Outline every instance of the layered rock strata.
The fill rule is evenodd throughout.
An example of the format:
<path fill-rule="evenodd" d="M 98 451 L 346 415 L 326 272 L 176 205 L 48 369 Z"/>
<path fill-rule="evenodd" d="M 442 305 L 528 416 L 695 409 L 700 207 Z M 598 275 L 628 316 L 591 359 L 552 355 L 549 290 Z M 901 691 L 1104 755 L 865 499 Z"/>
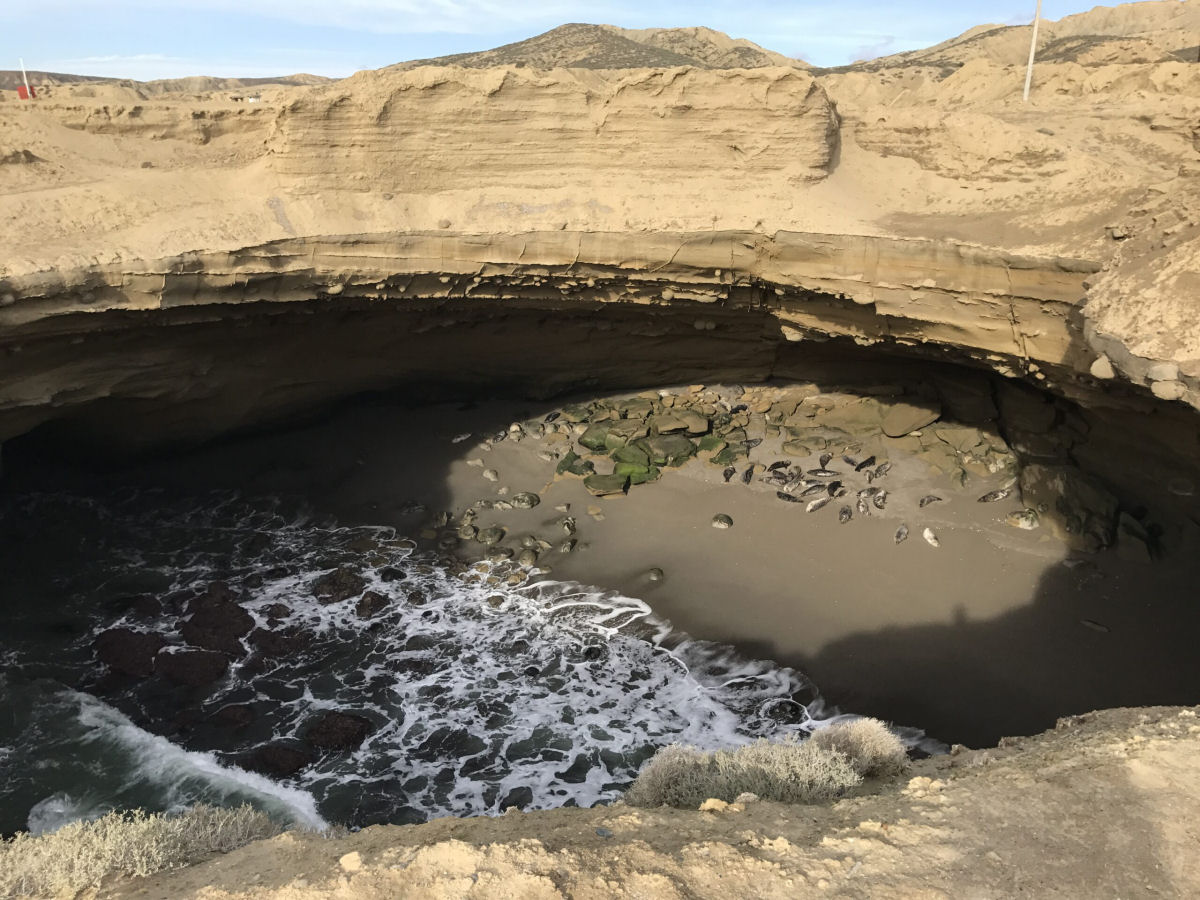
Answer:
<path fill-rule="evenodd" d="M 282 241 L 230 253 L 203 254 L 9 279 L 0 318 L 8 375 L 0 392 L 0 434 L 10 438 L 45 420 L 74 417 L 95 401 L 160 405 L 234 390 L 241 397 L 236 410 L 211 410 L 192 438 L 247 424 L 251 404 L 267 419 L 284 391 L 294 412 L 306 390 L 314 400 L 427 379 L 480 384 L 535 375 L 543 391 L 680 381 L 686 377 L 764 378 L 773 373 L 780 348 L 787 343 L 841 338 L 986 365 L 1006 375 L 1021 375 L 1067 392 L 1087 389 L 1093 357 L 1082 343 L 1073 318 L 1084 280 L 1095 265 L 1080 260 L 1015 257 L 948 243 L 792 233 L 768 236 L 747 232 L 635 235 L 558 232 L 495 236 L 440 234 L 370 235 Z M 606 362 L 589 360 L 594 367 L 556 363 L 578 332 L 606 346 Z M 328 383 L 313 380 L 311 358 L 283 359 L 289 348 L 326 346 Z M 325 326 L 306 336 L 282 323 L 316 315 Z M 441 341 L 464 351 L 422 362 L 427 348 Z M 483 327 L 512 333 L 488 349 Z M 389 334 L 395 352 L 365 353 Z M 255 359 L 277 361 L 247 374 Z M 209 349 L 203 335 L 225 335 Z M 541 355 L 532 361 L 521 352 L 535 347 Z"/>

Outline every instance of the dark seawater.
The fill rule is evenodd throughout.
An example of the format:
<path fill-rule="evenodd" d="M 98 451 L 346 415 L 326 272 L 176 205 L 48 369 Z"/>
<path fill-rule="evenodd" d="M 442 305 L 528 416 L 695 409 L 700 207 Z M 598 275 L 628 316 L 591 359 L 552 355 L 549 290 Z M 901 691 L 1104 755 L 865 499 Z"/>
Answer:
<path fill-rule="evenodd" d="M 548 580 L 513 587 L 468 585 L 389 528 L 344 525 L 313 515 L 300 501 L 225 493 L 184 496 L 160 490 L 102 489 L 93 491 L 17 494 L 0 499 L 0 592 L 5 627 L 0 636 L 0 832 L 47 828 L 114 808 L 174 809 L 199 801 L 223 804 L 251 802 L 283 819 L 309 825 L 417 822 L 443 815 L 494 814 L 511 805 L 532 809 L 615 800 L 656 748 L 678 741 L 709 749 L 812 729 L 831 715 L 802 674 L 676 633 L 638 599 Z M 142 679 L 110 673 L 96 661 L 93 644 L 98 633 L 116 626 L 160 634 L 170 648 L 180 648 L 190 600 L 221 581 L 253 619 L 257 638 L 240 637 L 225 675 L 207 686 L 179 687 L 157 676 Z M 303 738 L 317 717 L 330 709 L 367 718 L 373 730 L 357 749 L 317 752 Z M 372 618 L 356 611 L 360 593 L 325 605 L 314 596 L 313 581 L 340 567 L 354 569 L 385 600 Z M 286 778 L 249 772 L 256 751 L 269 744 L 308 753 L 311 763 Z M 236 723 L 220 711 L 239 710 Z"/>

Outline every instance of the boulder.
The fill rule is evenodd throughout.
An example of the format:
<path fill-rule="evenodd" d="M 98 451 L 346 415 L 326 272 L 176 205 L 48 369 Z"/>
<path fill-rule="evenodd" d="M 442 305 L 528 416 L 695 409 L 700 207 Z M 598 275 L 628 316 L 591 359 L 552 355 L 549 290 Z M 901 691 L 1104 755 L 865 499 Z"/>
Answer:
<path fill-rule="evenodd" d="M 924 401 L 917 403 L 897 403 L 888 408 L 883 418 L 882 429 L 885 435 L 895 438 L 903 436 L 936 422 L 941 417 L 941 407 L 938 401 Z"/>
<path fill-rule="evenodd" d="M 154 665 L 155 672 L 171 681 L 184 685 L 196 687 L 206 685 L 216 681 L 225 675 L 229 665 L 227 656 L 217 651 L 195 649 L 197 650 L 164 651 L 155 656 Z"/>
<path fill-rule="evenodd" d="M 1090 366 L 1090 374 L 1094 377 L 1101 380 L 1108 380 L 1114 378 L 1116 373 L 1112 364 L 1107 356 L 1101 355 Z"/>
<path fill-rule="evenodd" d="M 374 724 L 368 719 L 361 716 L 334 711 L 330 711 L 323 714 L 310 725 L 305 734 L 305 740 L 319 749 L 327 751 L 340 751 L 357 749 L 374 729 Z"/>
<path fill-rule="evenodd" d="M 1163 381 L 1155 381 L 1150 384 L 1152 394 L 1156 397 L 1163 400 L 1178 400 L 1184 395 L 1186 388 L 1181 382 L 1172 380 L 1165 380 Z"/>
<path fill-rule="evenodd" d="M 647 454 L 651 462 L 656 465 L 679 466 L 696 454 L 696 445 L 681 434 L 664 434 L 649 437 L 644 444 L 638 444 L 647 450 Z"/>
<path fill-rule="evenodd" d="M 637 397 L 617 402 L 617 408 L 622 417 L 628 419 L 644 419 L 653 412 L 654 404 L 649 398 Z"/>
<path fill-rule="evenodd" d="M 140 632 L 124 627 L 110 629 L 98 635 L 93 645 L 98 659 L 112 670 L 124 674 L 140 678 L 147 678 L 153 673 L 155 656 L 168 643 L 163 637 L 154 633 Z"/>
<path fill-rule="evenodd" d="M 625 493 L 629 485 L 629 476 L 614 474 L 608 475 L 592 474 L 584 478 L 584 485 L 590 494 L 597 496 L 606 496 Z"/>
<path fill-rule="evenodd" d="M 595 468 L 591 461 L 582 459 L 573 451 L 569 451 L 559 461 L 556 467 L 556 474 L 570 474 L 580 476 L 585 476 L 594 472 Z"/>
<path fill-rule="evenodd" d="M 604 442 L 605 448 L 611 451 L 625 446 L 633 441 L 646 436 L 649 432 L 648 428 L 642 421 L 634 419 L 613 422 L 609 428 Z"/>
<path fill-rule="evenodd" d="M 608 424 L 592 423 L 578 439 L 580 445 L 594 452 L 605 452 L 609 449 L 605 443 L 610 429 Z"/>
<path fill-rule="evenodd" d="M 651 417 L 650 422 L 651 427 L 656 434 L 669 434 L 681 432 L 687 430 L 687 423 L 683 417 L 683 413 L 678 414 L 672 413 L 664 413 L 659 415 Z"/>
<path fill-rule="evenodd" d="M 686 432 L 691 435 L 704 435 L 710 430 L 710 422 L 707 417 L 697 412 L 688 410 L 678 414 L 678 416 L 684 423 Z"/>

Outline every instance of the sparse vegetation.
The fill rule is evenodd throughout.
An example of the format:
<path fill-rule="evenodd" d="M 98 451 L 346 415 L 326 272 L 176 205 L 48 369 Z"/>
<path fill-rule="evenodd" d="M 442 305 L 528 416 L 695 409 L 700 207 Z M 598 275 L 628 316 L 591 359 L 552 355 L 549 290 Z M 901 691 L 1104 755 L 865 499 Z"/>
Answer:
<path fill-rule="evenodd" d="M 695 809 L 709 797 L 731 802 L 743 793 L 752 793 L 764 799 L 790 803 L 810 803 L 831 799 L 860 784 L 865 775 L 893 774 L 903 770 L 907 759 L 902 743 L 875 719 L 864 719 L 830 725 L 806 741 L 791 738 L 777 742 L 763 740 L 736 749 L 708 752 L 674 744 L 659 751 L 643 768 L 624 798 L 631 805 L 643 807 L 668 806 Z"/>
<path fill-rule="evenodd" d="M 839 722 L 816 731 L 809 740 L 811 745 L 842 754 L 859 775 L 866 777 L 891 775 L 901 773 L 908 765 L 907 752 L 902 742 L 879 720 L 871 718 L 861 718 L 846 722 Z"/>
<path fill-rule="evenodd" d="M 249 806 L 227 809 L 198 805 L 176 815 L 150 814 L 143 811 L 110 813 L 94 821 L 71 823 L 51 833 L 37 836 L 23 833 L 0 843 L 0 898 L 71 894 L 98 885 L 109 875 L 144 876 L 168 868 L 192 864 L 212 853 L 231 851 L 250 842 L 275 835 L 282 829 L 265 815 Z"/>

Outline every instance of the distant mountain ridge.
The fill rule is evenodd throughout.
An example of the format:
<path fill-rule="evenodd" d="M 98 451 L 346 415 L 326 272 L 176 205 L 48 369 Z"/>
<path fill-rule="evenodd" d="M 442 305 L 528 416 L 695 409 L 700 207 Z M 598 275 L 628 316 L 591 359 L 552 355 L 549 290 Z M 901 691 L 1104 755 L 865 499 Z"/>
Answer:
<path fill-rule="evenodd" d="M 713 29 L 702 27 L 629 30 L 602 24 L 569 23 L 528 39 L 488 50 L 405 62 L 387 68 L 404 69 L 427 65 L 455 65 L 470 68 L 482 68 L 504 65 L 528 66 L 536 69 L 565 68 L 617 69 L 687 66 L 704 69 L 749 68 L 780 65 L 809 68 L 806 63 L 765 49 L 745 39 L 735 39 Z"/>
<path fill-rule="evenodd" d="M 29 70 L 27 74 L 31 85 L 60 85 L 85 83 L 112 84 L 135 87 L 149 95 L 173 92 L 203 92 L 217 90 L 235 90 L 253 87 L 275 85 L 313 85 L 326 83 L 337 79 L 303 73 L 285 76 L 248 78 L 224 78 L 209 76 L 193 76 L 182 78 L 142 81 L 102 76 L 81 75 Z M 0 90 L 14 90 L 24 83 L 20 70 L 0 70 Z"/>
<path fill-rule="evenodd" d="M 1072 61 L 1084 64 L 1105 64 L 1115 62 L 1151 62 L 1182 58 L 1195 61 L 1195 54 L 1188 54 L 1188 48 L 1195 48 L 1200 29 L 1200 3 L 1195 0 L 1149 0 L 1110 7 L 1101 6 L 1054 21 L 1044 19 L 1039 27 L 1038 54 L 1043 61 Z M 873 69 L 897 66 L 927 65 L 956 67 L 975 59 L 984 59 L 1004 65 L 1022 65 L 1027 58 L 1031 34 L 1031 25 L 981 25 L 931 47 L 858 62 L 851 66 Z"/>

